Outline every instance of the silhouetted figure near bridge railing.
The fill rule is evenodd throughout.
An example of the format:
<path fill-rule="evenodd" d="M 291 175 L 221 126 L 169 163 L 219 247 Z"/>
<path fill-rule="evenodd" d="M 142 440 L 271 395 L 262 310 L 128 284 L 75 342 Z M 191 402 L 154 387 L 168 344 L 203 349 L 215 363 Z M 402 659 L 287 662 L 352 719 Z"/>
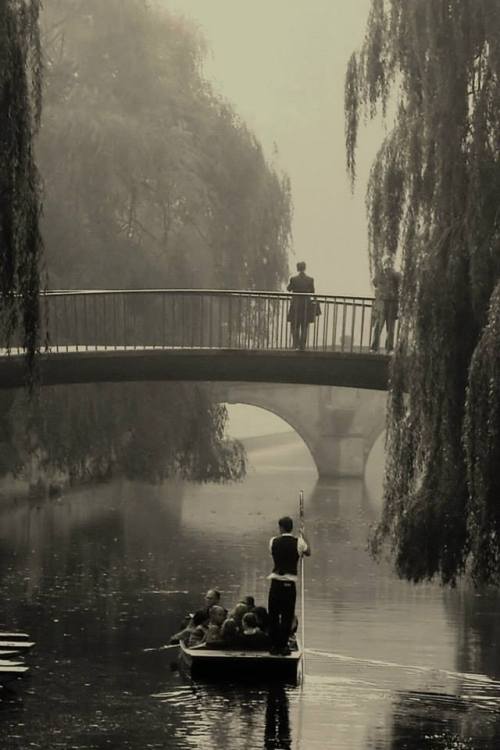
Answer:
<path fill-rule="evenodd" d="M 385 258 L 382 267 L 376 274 L 373 280 L 373 284 L 375 288 L 375 298 L 373 308 L 373 332 L 371 346 L 371 351 L 378 351 L 380 344 L 380 337 L 384 324 L 386 327 L 387 335 L 385 348 L 388 353 L 392 351 L 394 347 L 394 338 L 396 322 L 398 315 L 399 290 L 401 275 L 393 267 L 390 258 Z"/>
<path fill-rule="evenodd" d="M 315 321 L 317 305 L 309 296 L 292 297 L 292 299 L 287 318 L 291 325 L 293 347 L 296 349 L 304 350 L 307 342 L 308 328 L 309 324 Z M 296 267 L 298 272 L 297 275 L 291 277 L 287 289 L 289 292 L 306 294 L 315 292 L 314 283 L 314 279 L 309 276 L 305 272 L 306 266 L 305 262 L 299 262 Z"/>

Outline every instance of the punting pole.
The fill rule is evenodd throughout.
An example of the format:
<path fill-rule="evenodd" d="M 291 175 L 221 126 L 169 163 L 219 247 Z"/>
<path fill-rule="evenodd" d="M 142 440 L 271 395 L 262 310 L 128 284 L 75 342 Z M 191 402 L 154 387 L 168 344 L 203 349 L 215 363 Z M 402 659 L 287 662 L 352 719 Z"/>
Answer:
<path fill-rule="evenodd" d="M 305 565 L 304 564 L 304 554 L 301 558 L 300 568 L 301 572 L 301 632 L 302 650 L 303 654 L 302 658 L 303 666 L 303 677 L 304 679 L 305 656 L 305 597 L 304 574 Z M 299 495 L 299 507 L 300 527 L 300 531 L 304 532 L 305 521 L 304 516 L 304 494 L 303 490 L 300 490 Z"/>

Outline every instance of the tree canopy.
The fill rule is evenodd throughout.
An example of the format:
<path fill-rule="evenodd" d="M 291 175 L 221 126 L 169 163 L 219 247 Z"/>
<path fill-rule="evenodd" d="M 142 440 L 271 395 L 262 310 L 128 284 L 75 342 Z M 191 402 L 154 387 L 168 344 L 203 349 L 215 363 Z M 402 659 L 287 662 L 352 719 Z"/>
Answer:
<path fill-rule="evenodd" d="M 9 346 L 15 333 L 20 332 L 20 344 L 26 348 L 29 376 L 33 374 L 34 359 L 39 343 L 39 309 L 40 265 L 42 246 L 39 223 L 41 201 L 39 179 L 34 157 L 34 138 L 39 127 L 41 108 L 41 60 L 39 22 L 40 0 L 0 0 L 0 316 L 4 345 Z"/>
<path fill-rule="evenodd" d="M 387 430 L 387 453 L 383 515 L 372 539 L 375 554 L 389 541 L 398 574 L 416 582 L 438 576 L 446 583 L 454 583 L 461 574 L 470 573 L 477 584 L 500 581 L 500 375 L 500 6 L 497 0 L 418 0 L 372 0 L 364 44 L 348 63 L 345 92 L 347 166 L 352 181 L 355 177 L 355 156 L 360 119 L 394 111 L 394 121 L 372 165 L 367 194 L 370 264 L 375 271 L 386 255 L 401 266 L 403 276 L 400 305 L 399 338 L 392 364 Z"/>
<path fill-rule="evenodd" d="M 44 182 L 44 214 L 42 224 L 50 288 L 138 288 L 157 287 L 277 288 L 287 276 L 291 215 L 289 180 L 267 161 L 255 136 L 203 77 L 204 40 L 192 23 L 167 12 L 160 4 L 137 0 L 45 0 L 41 23 L 45 64 L 44 111 L 38 143 L 39 166 Z M 243 446 L 224 439 L 225 409 L 213 401 L 210 389 L 198 384 L 124 383 L 42 389 L 39 400 L 30 407 L 20 396 L 10 409 L 10 423 L 2 426 L 9 440 L 0 438 L 0 469 L 16 463 L 22 468 L 34 453 L 47 476 L 61 471 L 77 481 L 116 474 L 159 481 L 174 474 L 200 481 L 239 479 L 245 471 Z M 2 460 L 2 448 L 8 450 L 7 460 Z M 18 451 L 13 459 L 9 443 Z"/>

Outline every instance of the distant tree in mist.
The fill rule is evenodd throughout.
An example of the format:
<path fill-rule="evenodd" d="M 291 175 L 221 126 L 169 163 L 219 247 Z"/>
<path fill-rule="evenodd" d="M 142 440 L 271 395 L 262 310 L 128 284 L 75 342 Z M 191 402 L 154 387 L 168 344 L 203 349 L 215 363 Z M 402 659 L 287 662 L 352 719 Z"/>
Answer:
<path fill-rule="evenodd" d="M 288 274 L 287 255 L 290 241 L 291 203 L 289 181 L 268 164 L 258 142 L 228 105 L 217 95 L 201 74 L 205 43 L 193 25 L 144 0 L 44 0 L 42 40 L 46 66 L 43 121 L 38 145 L 40 168 L 45 184 L 44 237 L 50 288 L 126 288 L 155 287 L 278 288 Z M 39 401 L 29 411 L 20 399 L 13 407 L 20 464 L 34 449 L 45 468 L 66 470 L 74 481 L 118 473 L 157 480 L 175 474 L 201 481 L 236 479 L 244 474 L 245 462 L 242 444 L 224 440 L 225 409 L 211 400 L 210 391 L 199 384 L 156 384 L 79 385 L 43 390 Z"/>
<path fill-rule="evenodd" d="M 47 86 L 40 146 L 40 160 L 47 191 L 44 230 L 52 286 L 165 286 L 277 288 L 286 276 L 291 214 L 288 180 L 266 163 L 260 145 L 227 104 L 216 94 L 200 73 L 206 44 L 192 24 L 142 0 L 46 0 L 43 43 L 47 62 Z"/>
<path fill-rule="evenodd" d="M 33 141 L 39 125 L 41 108 L 41 60 L 38 18 L 40 3 L 36 0 L 0 0 L 0 319 L 2 330 L 3 346 L 10 343 L 14 333 L 21 330 L 21 343 L 26 349 L 29 377 L 33 374 L 34 358 L 39 345 L 39 308 L 38 299 L 42 244 L 39 229 L 40 205 L 40 187 L 33 151 Z"/>
<path fill-rule="evenodd" d="M 349 61 L 345 93 L 347 164 L 353 181 L 359 123 L 363 112 L 371 117 L 395 106 L 394 126 L 385 139 L 372 167 L 367 196 L 371 271 L 379 269 L 383 255 L 400 261 L 403 273 L 399 340 L 392 364 L 385 487 L 385 508 L 373 540 L 376 553 L 389 540 L 399 574 L 415 582 L 437 575 L 447 584 L 467 570 L 477 583 L 499 582 L 500 570 L 500 92 L 500 6 L 497 0 L 419 0 L 372 0 L 364 46 Z"/>

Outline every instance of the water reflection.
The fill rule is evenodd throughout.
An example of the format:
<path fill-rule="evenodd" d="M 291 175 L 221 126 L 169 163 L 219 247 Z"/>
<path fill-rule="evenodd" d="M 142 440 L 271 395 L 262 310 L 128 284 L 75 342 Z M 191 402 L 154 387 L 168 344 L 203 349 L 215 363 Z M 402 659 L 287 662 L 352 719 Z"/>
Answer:
<path fill-rule="evenodd" d="M 439 749 L 473 738 L 473 748 L 496 750 L 500 743 L 500 658 L 497 627 L 500 616 L 500 601 L 496 592 L 476 595 L 466 589 L 448 592 L 433 584 L 415 587 L 396 579 L 386 565 L 375 565 L 366 551 L 366 536 L 379 511 L 359 480 L 316 483 L 313 471 L 301 463 L 298 445 L 284 450 L 265 449 L 246 483 L 223 486 L 168 485 L 157 489 L 129 482 L 83 489 L 39 507 L 19 506 L 2 511 L 0 527 L 0 594 L 2 598 L 1 629 L 21 628 L 36 636 L 32 679 L 18 692 L 22 702 L 1 702 L 0 721 L 5 745 L 18 749 L 55 746 L 88 748 L 107 747 L 141 750 L 148 746 L 179 750 L 206 748 L 319 750 L 332 745 L 338 750 Z M 314 554 L 306 564 L 306 678 L 303 688 L 194 684 L 182 674 L 170 670 L 173 653 L 159 651 L 186 612 L 197 608 L 206 588 L 218 586 L 228 607 L 243 595 L 254 594 L 258 603 L 266 602 L 270 562 L 267 545 L 279 515 L 296 515 L 298 488 L 305 489 L 307 526 Z"/>
<path fill-rule="evenodd" d="M 278 684 L 270 686 L 267 695 L 267 699 L 265 721 L 265 729 L 264 748 L 267 750 L 290 750 L 292 746 L 290 723 L 288 698 L 284 687 Z"/>

